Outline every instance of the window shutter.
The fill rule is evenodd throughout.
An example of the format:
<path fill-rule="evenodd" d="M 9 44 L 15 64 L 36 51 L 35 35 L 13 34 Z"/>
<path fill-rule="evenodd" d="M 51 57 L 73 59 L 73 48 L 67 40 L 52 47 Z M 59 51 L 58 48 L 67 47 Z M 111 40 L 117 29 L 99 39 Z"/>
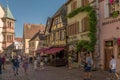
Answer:
<path fill-rule="evenodd" d="M 74 35 L 74 29 L 75 25 L 73 23 L 72 28 L 73 32 L 72 35 Z"/>
<path fill-rule="evenodd" d="M 79 22 L 77 22 L 76 25 L 76 32 L 78 35 L 79 31 Z"/>
<path fill-rule="evenodd" d="M 89 1 L 87 0 L 82 0 L 82 6 L 86 6 L 87 5 Z"/>
<path fill-rule="evenodd" d="M 84 17 L 81 21 L 82 26 L 81 30 L 83 31 L 80 32 L 84 32 Z"/>
<path fill-rule="evenodd" d="M 108 18 L 110 14 L 109 13 L 109 0 L 104 0 L 104 18 Z"/>
<path fill-rule="evenodd" d="M 81 0 L 81 6 L 84 6 L 84 0 Z"/>
<path fill-rule="evenodd" d="M 88 31 L 89 27 L 89 24 L 88 17 L 85 17 L 84 19 L 84 23 L 85 27 L 84 25 L 85 29 L 84 27 L 85 31 Z"/>
<path fill-rule="evenodd" d="M 75 25 L 74 30 L 75 30 L 75 34 L 77 34 L 77 22 L 73 25 Z"/>

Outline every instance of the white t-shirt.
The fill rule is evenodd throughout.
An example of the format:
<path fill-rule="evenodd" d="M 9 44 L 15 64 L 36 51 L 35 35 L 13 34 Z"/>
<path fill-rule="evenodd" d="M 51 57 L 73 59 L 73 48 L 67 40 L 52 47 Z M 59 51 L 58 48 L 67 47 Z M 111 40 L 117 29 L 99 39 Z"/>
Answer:
<path fill-rule="evenodd" d="M 111 69 L 116 69 L 116 61 L 117 60 L 114 59 L 110 60 L 110 66 L 112 66 Z"/>

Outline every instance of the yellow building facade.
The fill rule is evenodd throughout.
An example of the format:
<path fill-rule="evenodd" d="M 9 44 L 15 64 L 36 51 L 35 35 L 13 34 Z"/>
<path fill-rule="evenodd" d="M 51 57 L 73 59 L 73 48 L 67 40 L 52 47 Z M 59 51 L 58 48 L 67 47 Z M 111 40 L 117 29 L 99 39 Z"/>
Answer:
<path fill-rule="evenodd" d="M 77 51 L 76 48 L 76 44 L 81 40 L 87 40 L 89 41 L 90 39 L 88 35 L 89 31 L 89 19 L 88 12 L 81 12 L 79 13 L 73 17 L 71 18 L 67 18 L 67 35 L 68 37 L 67 42 L 68 46 L 68 50 L 70 57 L 72 54 L 73 62 L 73 67 L 78 67 L 78 63 L 80 63 L 80 56 Z M 94 0 L 70 0 L 66 3 L 67 9 L 67 15 L 68 15 L 72 12 L 78 8 L 79 8 L 83 6 L 85 6 L 89 4 L 94 2 Z M 84 51 L 83 53 L 85 53 Z"/>

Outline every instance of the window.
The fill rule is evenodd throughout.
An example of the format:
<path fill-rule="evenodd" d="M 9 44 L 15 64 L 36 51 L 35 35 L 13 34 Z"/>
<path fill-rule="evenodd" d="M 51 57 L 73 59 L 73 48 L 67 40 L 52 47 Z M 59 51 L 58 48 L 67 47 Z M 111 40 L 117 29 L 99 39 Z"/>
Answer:
<path fill-rule="evenodd" d="M 59 36 L 57 31 L 56 34 L 56 40 L 60 39 L 58 38 Z"/>
<path fill-rule="evenodd" d="M 5 35 L 3 35 L 4 39 L 4 43 L 6 39 L 4 38 L 6 38 Z"/>
<path fill-rule="evenodd" d="M 67 35 L 72 35 L 80 33 L 79 32 L 79 22 L 75 22 L 75 23 L 68 26 L 67 29 Z"/>
<path fill-rule="evenodd" d="M 60 31 L 60 40 L 62 40 L 62 31 Z"/>
<path fill-rule="evenodd" d="M 63 41 L 65 37 L 65 36 L 64 32 L 65 34 L 64 30 L 60 31 L 62 32 L 61 35 L 62 33 L 61 38 Z"/>
<path fill-rule="evenodd" d="M 75 10 L 77 7 L 77 1 L 74 1 L 71 5 L 71 11 Z"/>
<path fill-rule="evenodd" d="M 119 0 L 105 0 L 104 3 L 104 18 L 109 18 L 107 17 L 113 16 L 114 12 L 115 12 L 119 14 L 120 7 Z"/>
<path fill-rule="evenodd" d="M 79 32 L 79 22 L 76 22 L 76 34 L 80 33 Z"/>
<path fill-rule="evenodd" d="M 85 32 L 89 30 L 89 24 L 88 17 L 84 17 L 86 18 L 83 18 L 81 22 L 82 24 L 82 32 Z"/>
<path fill-rule="evenodd" d="M 110 15 L 112 15 L 116 10 L 119 14 L 120 7 L 119 0 L 109 0 L 110 7 L 109 5 L 110 9 Z"/>
<path fill-rule="evenodd" d="M 87 0 L 81 0 L 82 2 L 82 6 L 84 6 L 88 5 L 89 1 Z"/>

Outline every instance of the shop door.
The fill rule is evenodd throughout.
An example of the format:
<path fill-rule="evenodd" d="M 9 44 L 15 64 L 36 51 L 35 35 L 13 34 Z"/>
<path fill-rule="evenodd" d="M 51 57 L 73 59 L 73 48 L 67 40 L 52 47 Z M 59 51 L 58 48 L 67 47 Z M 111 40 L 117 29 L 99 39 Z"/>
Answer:
<path fill-rule="evenodd" d="M 113 56 L 113 48 L 105 48 L 105 64 L 104 62 L 105 68 L 103 69 L 108 70 L 109 70 L 109 64 L 111 57 L 112 54 Z"/>

